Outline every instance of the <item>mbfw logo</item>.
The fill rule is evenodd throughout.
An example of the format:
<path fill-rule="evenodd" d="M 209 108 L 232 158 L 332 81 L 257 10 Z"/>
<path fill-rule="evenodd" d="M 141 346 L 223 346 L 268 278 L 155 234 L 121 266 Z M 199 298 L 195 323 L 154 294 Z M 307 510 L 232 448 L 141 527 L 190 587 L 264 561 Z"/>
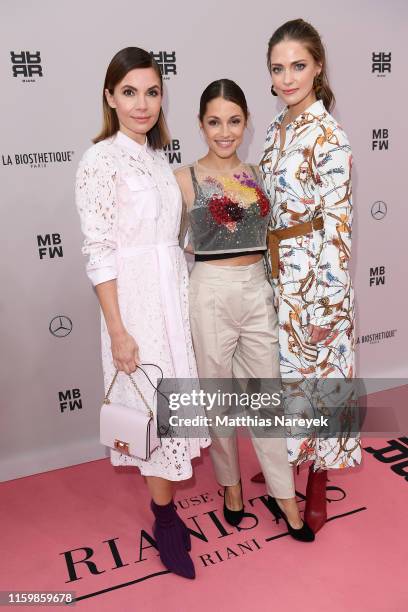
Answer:
<path fill-rule="evenodd" d="M 383 220 L 387 213 L 387 205 L 385 202 L 381 201 L 377 201 L 375 202 L 374 202 L 371 208 L 371 213 L 372 217 L 376 220 Z"/>
<path fill-rule="evenodd" d="M 175 163 L 181 163 L 181 158 L 180 141 L 177 139 L 173 139 L 169 144 L 164 147 L 165 153 L 170 164 Z"/>
<path fill-rule="evenodd" d="M 382 77 L 386 76 L 386 73 L 391 73 L 391 52 L 385 53 L 387 52 L 372 52 L 372 73 L 377 75 L 378 77 Z"/>
<path fill-rule="evenodd" d="M 176 60 L 176 51 L 167 52 L 169 51 L 162 51 L 156 52 L 150 51 L 150 53 L 159 65 L 163 78 L 163 79 L 167 80 L 171 77 L 168 75 L 177 75 Z"/>
<path fill-rule="evenodd" d="M 370 276 L 369 283 L 370 287 L 375 286 L 381 285 L 385 285 L 385 266 L 378 266 L 374 268 L 370 266 Z"/>
<path fill-rule="evenodd" d="M 63 251 L 61 239 L 61 235 L 58 233 L 52 233 L 54 234 L 37 235 L 37 242 L 39 255 L 40 259 L 47 258 L 63 257 Z"/>
<path fill-rule="evenodd" d="M 372 129 L 372 150 L 388 150 L 389 140 L 389 129 Z"/>
<path fill-rule="evenodd" d="M 23 77 L 22 82 L 34 82 L 37 80 L 33 77 L 43 77 L 43 69 L 42 69 L 40 52 L 21 51 L 19 52 L 10 51 L 12 66 L 12 71 L 13 77 Z"/>
<path fill-rule="evenodd" d="M 60 408 L 61 414 L 67 410 L 72 411 L 76 409 L 82 409 L 82 402 L 80 389 L 76 388 L 72 389 L 69 389 L 65 391 L 60 391 L 58 394 Z"/>
<path fill-rule="evenodd" d="M 72 322 L 70 318 L 64 315 L 58 315 L 52 319 L 49 325 L 49 329 L 50 333 L 56 337 L 65 337 L 71 333 L 73 326 Z"/>
<path fill-rule="evenodd" d="M 21 165 L 28 165 L 32 168 L 43 168 L 47 167 L 47 164 L 54 163 L 58 163 L 71 162 L 75 151 L 55 151 L 53 152 L 39 152 L 8 154 L 2 155 L 2 166 Z"/>
<path fill-rule="evenodd" d="M 360 344 L 377 344 L 382 341 L 390 339 L 395 338 L 398 329 L 390 329 L 392 330 L 381 331 L 369 334 L 363 335 L 358 337 L 356 341 L 356 345 Z"/>

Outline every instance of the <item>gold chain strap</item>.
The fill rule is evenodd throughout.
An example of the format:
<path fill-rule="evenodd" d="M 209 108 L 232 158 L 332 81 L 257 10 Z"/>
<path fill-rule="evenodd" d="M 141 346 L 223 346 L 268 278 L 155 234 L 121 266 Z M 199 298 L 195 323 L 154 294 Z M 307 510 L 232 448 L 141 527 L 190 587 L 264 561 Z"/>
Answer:
<path fill-rule="evenodd" d="M 131 374 L 126 374 L 130 379 L 132 384 L 137 392 L 140 396 L 148 411 L 150 418 L 153 418 L 153 413 L 151 409 L 148 405 L 146 400 L 143 394 L 136 383 Z M 111 402 L 109 396 L 111 392 L 118 375 L 119 371 L 120 370 L 116 370 L 115 374 L 109 387 L 103 402 L 105 404 L 110 404 Z"/>

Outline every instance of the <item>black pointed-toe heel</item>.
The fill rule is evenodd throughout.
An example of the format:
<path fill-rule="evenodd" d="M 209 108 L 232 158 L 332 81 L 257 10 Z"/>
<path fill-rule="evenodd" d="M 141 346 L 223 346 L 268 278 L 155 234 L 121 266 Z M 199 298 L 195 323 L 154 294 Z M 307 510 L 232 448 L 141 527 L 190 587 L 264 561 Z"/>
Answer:
<path fill-rule="evenodd" d="M 287 518 L 285 513 L 281 509 L 278 504 L 275 498 L 268 496 L 268 505 L 274 515 L 277 522 L 278 523 L 281 518 L 285 521 L 289 534 L 295 539 L 299 541 L 308 542 L 314 541 L 315 537 L 314 533 L 304 520 L 302 527 L 296 529 L 291 526 Z"/>
<path fill-rule="evenodd" d="M 233 510 L 229 509 L 226 505 L 225 498 L 226 487 L 224 487 L 224 499 L 223 512 L 225 520 L 232 526 L 237 526 L 241 522 L 244 515 L 244 504 L 241 510 Z M 242 484 L 240 480 L 241 496 L 243 502 L 242 488 Z"/>

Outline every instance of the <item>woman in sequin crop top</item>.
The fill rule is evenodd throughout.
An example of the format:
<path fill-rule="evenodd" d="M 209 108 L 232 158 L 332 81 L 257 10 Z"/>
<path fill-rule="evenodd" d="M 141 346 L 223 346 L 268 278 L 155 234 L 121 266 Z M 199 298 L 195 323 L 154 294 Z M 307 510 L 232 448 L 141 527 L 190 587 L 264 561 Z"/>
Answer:
<path fill-rule="evenodd" d="M 204 118 L 204 109 L 200 109 L 200 124 L 209 146 L 207 154 L 192 165 L 175 171 L 183 195 L 184 211 L 182 226 L 182 235 L 188 230 L 189 243 L 187 250 L 195 254 L 195 261 L 206 261 L 216 265 L 247 265 L 261 261 L 266 250 L 266 235 L 270 217 L 270 203 L 263 190 L 258 167 L 241 162 L 236 152 L 242 141 L 247 119 L 247 111 L 233 101 L 220 99 L 225 105 L 220 108 L 208 108 Z M 214 83 L 234 83 L 226 78 Z M 205 106 L 212 107 L 215 102 L 214 98 Z"/>
<path fill-rule="evenodd" d="M 175 171 L 182 193 L 188 222 L 189 250 L 195 254 L 195 263 L 190 277 L 189 298 L 191 330 L 201 385 L 210 393 L 216 390 L 231 392 L 234 388 L 233 379 L 257 379 L 263 391 L 271 391 L 270 386 L 279 376 L 278 324 L 273 301 L 273 290 L 266 277 L 264 262 L 267 228 L 270 217 L 270 204 L 264 192 L 257 168 L 243 163 L 238 159 L 237 150 L 242 141 L 248 117 L 248 110 L 244 94 L 237 84 L 227 78 L 210 83 L 201 96 L 199 118 L 202 131 L 208 145 L 208 153 L 192 165 Z M 218 483 L 224 487 L 224 518 L 230 525 L 239 525 L 244 513 L 241 482 L 235 428 L 217 427 L 217 417 L 228 412 L 228 406 L 214 406 L 211 413 L 210 431 L 212 440 L 210 453 Z M 282 438 L 264 437 L 252 434 L 252 441 L 266 479 L 267 492 L 290 508 L 295 525 L 303 529 L 296 503 L 293 476 L 287 457 L 286 441 Z M 218 379 L 215 386 L 211 379 Z"/>

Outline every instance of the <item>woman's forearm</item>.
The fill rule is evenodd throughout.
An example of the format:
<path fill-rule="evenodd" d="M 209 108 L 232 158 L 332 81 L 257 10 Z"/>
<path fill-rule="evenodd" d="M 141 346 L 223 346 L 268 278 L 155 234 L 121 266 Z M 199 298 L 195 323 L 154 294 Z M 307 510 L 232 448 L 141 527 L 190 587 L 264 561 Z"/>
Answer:
<path fill-rule="evenodd" d="M 134 337 L 129 334 L 124 325 L 120 313 L 117 291 L 117 285 L 116 278 L 96 285 L 95 288 L 101 307 L 106 323 L 111 342 L 111 347 L 113 363 L 116 368 L 129 374 L 135 372 L 137 366 L 140 362 L 139 353 L 139 349 Z"/>
<path fill-rule="evenodd" d="M 120 313 L 117 291 L 117 283 L 116 279 L 97 284 L 95 288 L 99 301 L 105 320 L 110 338 L 116 337 L 126 332 Z"/>

